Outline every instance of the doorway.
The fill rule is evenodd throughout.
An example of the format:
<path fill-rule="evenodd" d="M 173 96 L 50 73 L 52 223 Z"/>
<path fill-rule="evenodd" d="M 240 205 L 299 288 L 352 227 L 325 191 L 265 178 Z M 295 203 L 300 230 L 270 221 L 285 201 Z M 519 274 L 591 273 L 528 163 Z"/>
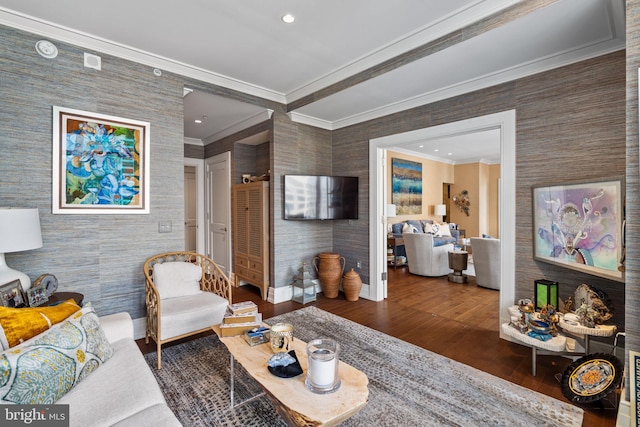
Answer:
<path fill-rule="evenodd" d="M 515 297 L 515 110 L 508 111 L 456 122 L 370 140 L 370 190 L 369 194 L 370 218 L 383 218 L 386 197 L 384 167 L 386 163 L 386 151 L 399 145 L 422 139 L 430 139 L 491 129 L 500 129 L 501 164 L 500 168 L 499 209 L 501 245 L 501 272 L 502 284 L 500 292 L 500 306 L 499 313 L 501 323 L 508 322 L 508 307 L 512 305 Z M 386 229 L 381 222 L 371 220 L 370 225 L 370 281 L 367 298 L 379 301 L 384 299 L 387 291 L 386 274 Z"/>
<path fill-rule="evenodd" d="M 185 250 L 194 250 L 199 253 L 204 253 L 204 164 L 204 160 L 189 158 L 184 158 L 185 177 L 184 188 L 185 196 Z M 191 205 L 195 211 L 188 213 L 187 203 Z M 195 239 L 195 247 L 192 242 L 188 242 L 188 239 Z M 190 231 L 187 227 L 191 227 L 193 235 L 189 236 Z M 190 175 L 193 171 L 193 176 Z"/>
<path fill-rule="evenodd" d="M 205 237 L 206 249 L 205 254 L 216 262 L 229 278 L 231 271 L 231 241 L 230 237 L 231 223 L 231 176 L 230 172 L 231 156 L 230 151 L 205 159 L 205 198 L 206 208 Z"/>

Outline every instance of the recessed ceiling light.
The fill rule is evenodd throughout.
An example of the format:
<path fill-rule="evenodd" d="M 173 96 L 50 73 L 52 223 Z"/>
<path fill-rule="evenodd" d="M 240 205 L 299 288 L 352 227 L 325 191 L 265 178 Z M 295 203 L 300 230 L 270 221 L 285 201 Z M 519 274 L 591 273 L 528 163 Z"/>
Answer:
<path fill-rule="evenodd" d="M 420 144 L 422 145 L 417 146 L 420 148 L 424 148 L 424 145 Z"/>
<path fill-rule="evenodd" d="M 296 17 L 291 14 L 286 14 L 281 17 L 282 21 L 288 24 L 290 24 L 294 22 Z"/>
<path fill-rule="evenodd" d="M 194 120 L 196 124 L 201 124 L 202 122 L 202 120 L 198 119 L 196 119 Z"/>
<path fill-rule="evenodd" d="M 435 150 L 434 148 L 434 152 L 438 152 L 440 150 L 436 148 Z"/>
<path fill-rule="evenodd" d="M 449 157 L 450 156 L 454 153 L 448 153 Z"/>

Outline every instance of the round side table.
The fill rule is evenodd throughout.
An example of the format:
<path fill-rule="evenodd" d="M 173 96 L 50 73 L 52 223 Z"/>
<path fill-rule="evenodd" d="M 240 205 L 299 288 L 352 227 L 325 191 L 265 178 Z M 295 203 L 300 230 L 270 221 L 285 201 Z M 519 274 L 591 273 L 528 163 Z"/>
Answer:
<path fill-rule="evenodd" d="M 69 299 L 73 299 L 78 305 L 82 307 L 83 303 L 84 295 L 80 293 L 72 292 L 54 292 L 48 299 L 46 303 L 47 306 L 51 306 L 59 304 Z"/>
<path fill-rule="evenodd" d="M 448 280 L 455 283 L 468 283 L 468 275 L 461 273 L 467 269 L 468 256 L 468 252 L 464 251 L 449 251 L 448 254 L 449 267 L 454 271 L 448 275 Z"/>

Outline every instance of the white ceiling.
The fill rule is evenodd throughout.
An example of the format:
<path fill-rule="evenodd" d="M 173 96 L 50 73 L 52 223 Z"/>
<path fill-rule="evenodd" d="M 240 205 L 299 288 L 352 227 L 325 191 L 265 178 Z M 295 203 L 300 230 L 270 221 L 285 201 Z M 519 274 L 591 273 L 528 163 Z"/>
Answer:
<path fill-rule="evenodd" d="M 290 103 L 484 18 L 519 1 L 515 0 L 306 0 L 244 0 L 237 2 L 218 0 L 192 0 L 180 2 L 164 0 L 108 1 L 66 0 L 62 3 L 45 0 L 0 0 L 0 23 L 85 47 L 93 52 L 102 52 L 282 103 Z M 622 49 L 625 45 L 624 18 L 624 0 L 559 0 L 543 8 L 467 40 L 303 106 L 290 113 L 293 120 L 328 129 L 338 129 L 346 126 Z M 185 137 L 211 142 L 264 119 L 270 114 L 264 109 L 204 93 L 192 92 L 185 97 Z M 487 147 L 476 153 L 461 139 L 426 141 L 423 148 L 405 147 L 435 158 L 446 152 L 444 159 L 455 164 L 481 160 L 496 162 L 496 140 L 486 135 L 473 135 L 475 147 L 479 140 L 492 141 L 493 149 Z M 284 24 L 280 19 L 286 12 L 297 16 L 294 24 Z M 193 120 L 207 116 L 201 125 L 195 125 Z"/>

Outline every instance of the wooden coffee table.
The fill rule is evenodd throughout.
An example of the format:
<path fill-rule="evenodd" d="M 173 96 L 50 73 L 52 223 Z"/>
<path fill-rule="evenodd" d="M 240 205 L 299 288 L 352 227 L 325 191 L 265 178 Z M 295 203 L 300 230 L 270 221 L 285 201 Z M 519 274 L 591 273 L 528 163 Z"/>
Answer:
<path fill-rule="evenodd" d="M 306 343 L 294 338 L 293 347 L 304 373 L 294 378 L 285 379 L 274 376 L 267 370 L 267 361 L 273 354 L 269 343 L 253 346 L 249 346 L 243 336 L 220 337 L 220 330 L 218 326 L 213 327 L 220 340 L 228 349 L 231 355 L 232 388 L 231 392 L 233 397 L 233 369 L 234 360 L 238 361 L 245 369 L 261 386 L 265 392 L 273 401 L 279 413 L 290 426 L 331 426 L 336 425 L 350 417 L 359 411 L 366 405 L 368 398 L 368 378 L 364 373 L 341 361 L 339 365 L 339 373 L 341 381 L 341 386 L 337 391 L 327 394 L 315 394 L 306 388 L 305 383 L 307 368 Z"/>

